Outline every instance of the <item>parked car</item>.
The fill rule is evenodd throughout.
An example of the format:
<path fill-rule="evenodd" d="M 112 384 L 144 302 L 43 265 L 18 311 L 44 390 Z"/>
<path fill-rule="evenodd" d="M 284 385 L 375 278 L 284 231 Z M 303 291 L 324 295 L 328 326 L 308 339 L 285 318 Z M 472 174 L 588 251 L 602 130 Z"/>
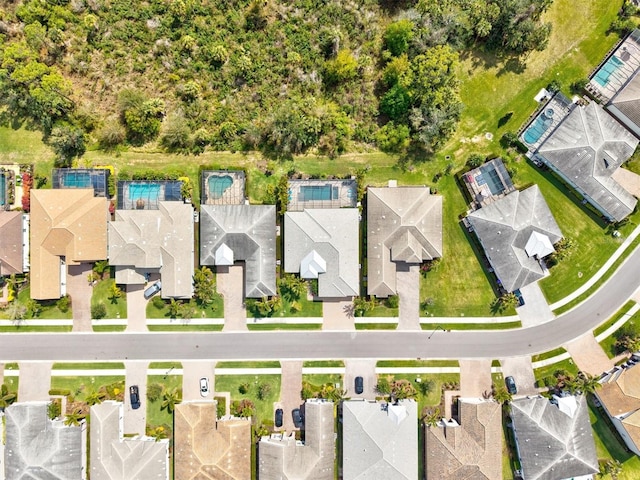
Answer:
<path fill-rule="evenodd" d="M 514 395 L 517 393 L 517 389 L 515 381 L 513 377 L 508 375 L 505 379 L 505 383 L 508 391 L 510 394 Z"/>
<path fill-rule="evenodd" d="M 132 409 L 137 409 L 141 406 L 139 394 L 139 389 L 137 385 L 132 385 L 129 390 L 130 392 L 130 401 Z"/>
<path fill-rule="evenodd" d="M 280 408 L 275 411 L 275 427 L 277 428 L 281 428 L 283 424 L 283 410 Z"/>
<path fill-rule="evenodd" d="M 525 302 L 523 297 L 519 289 L 518 289 L 513 292 L 516 297 L 518 300 L 518 302 L 519 306 L 524 306 L 525 304 Z"/>
<path fill-rule="evenodd" d="M 297 408 L 292 411 L 292 415 L 293 421 L 295 428 L 301 428 L 303 424 L 303 418 L 301 412 L 299 408 Z"/>
<path fill-rule="evenodd" d="M 149 287 L 144 291 L 144 298 L 147 299 L 151 298 L 153 296 L 157 293 L 161 291 L 162 285 L 161 286 L 161 281 L 157 281 Z"/>
<path fill-rule="evenodd" d="M 358 375 L 355 379 L 355 393 L 358 394 L 362 394 L 364 390 L 363 385 L 363 377 L 359 376 Z"/>
<path fill-rule="evenodd" d="M 208 378 L 204 377 L 203 376 L 200 380 L 200 393 L 202 397 L 205 397 L 209 395 L 209 387 Z"/>

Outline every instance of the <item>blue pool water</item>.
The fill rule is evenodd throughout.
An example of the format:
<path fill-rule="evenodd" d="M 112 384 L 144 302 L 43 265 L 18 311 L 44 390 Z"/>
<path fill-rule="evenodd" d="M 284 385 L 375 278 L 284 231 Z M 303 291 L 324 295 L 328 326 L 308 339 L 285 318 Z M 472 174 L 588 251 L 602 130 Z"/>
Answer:
<path fill-rule="evenodd" d="M 224 193 L 233 183 L 232 177 L 227 175 L 223 176 L 212 176 L 208 178 L 208 186 L 209 194 L 210 198 L 214 199 L 218 199 L 222 197 Z"/>
<path fill-rule="evenodd" d="M 523 136 L 524 140 L 529 144 L 535 144 L 542 136 L 551 125 L 553 123 L 553 119 L 548 117 L 545 113 L 541 113 L 535 120 L 527 129 Z"/>
<path fill-rule="evenodd" d="M 331 200 L 338 197 L 338 187 L 333 187 L 330 185 L 313 185 L 309 186 L 301 186 L 299 189 L 299 201 L 327 200 Z"/>
<path fill-rule="evenodd" d="M 131 183 L 128 188 L 128 197 L 130 201 L 136 201 L 140 199 L 144 200 L 157 201 L 159 197 L 160 193 L 161 185 L 156 183 Z"/>
<path fill-rule="evenodd" d="M 607 86 L 607 85 L 612 74 L 620 68 L 625 63 L 616 56 L 611 56 L 607 61 L 598 71 L 594 77 L 594 79 L 597 83 L 603 87 Z"/>
<path fill-rule="evenodd" d="M 63 173 L 63 180 L 62 182 L 65 187 L 72 188 L 88 188 L 92 187 L 91 175 L 87 172 L 79 172 L 69 171 Z"/>
<path fill-rule="evenodd" d="M 6 178 L 4 174 L 0 174 L 0 205 L 5 205 L 6 199 Z"/>

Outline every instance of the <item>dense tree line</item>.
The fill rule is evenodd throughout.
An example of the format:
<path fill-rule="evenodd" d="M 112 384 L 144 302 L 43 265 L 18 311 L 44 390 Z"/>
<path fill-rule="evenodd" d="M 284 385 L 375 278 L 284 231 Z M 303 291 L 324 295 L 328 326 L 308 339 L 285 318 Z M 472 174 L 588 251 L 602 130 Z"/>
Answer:
<path fill-rule="evenodd" d="M 0 100 L 6 120 L 26 121 L 40 127 L 54 148 L 60 165 L 67 165 L 84 152 L 86 141 L 107 149 L 156 141 L 169 151 L 201 152 L 205 148 L 237 150 L 260 148 L 276 156 L 287 156 L 315 149 L 331 157 L 344 153 L 353 142 L 375 144 L 387 151 L 402 151 L 412 146 L 431 151 L 454 131 L 462 108 L 456 77 L 459 50 L 475 45 L 518 55 L 545 47 L 550 28 L 539 19 L 552 0 L 424 0 L 405 2 L 393 21 L 378 0 L 344 1 L 334 0 L 149 0 L 141 3 L 128 0 L 25 0 L 0 6 Z"/>

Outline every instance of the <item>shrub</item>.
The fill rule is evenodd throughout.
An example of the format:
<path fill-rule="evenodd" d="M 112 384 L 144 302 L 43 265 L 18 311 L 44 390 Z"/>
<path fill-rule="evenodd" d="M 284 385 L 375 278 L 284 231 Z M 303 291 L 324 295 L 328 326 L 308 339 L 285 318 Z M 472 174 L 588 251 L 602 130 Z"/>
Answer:
<path fill-rule="evenodd" d="M 71 297 L 67 294 L 59 299 L 56 303 L 57 308 L 62 312 L 64 313 L 68 312 L 71 306 Z"/>
<path fill-rule="evenodd" d="M 398 295 L 392 295 L 387 298 L 386 303 L 389 308 L 398 308 L 399 304 L 399 299 Z"/>
<path fill-rule="evenodd" d="M 344 49 L 338 52 L 335 59 L 329 60 L 325 63 L 324 74 L 323 78 L 328 85 L 335 85 L 352 79 L 356 77 L 358 64 L 356 59 L 352 54 L 350 50 Z"/>
<path fill-rule="evenodd" d="M 485 159 L 485 157 L 479 154 L 475 153 L 469 156 L 467 160 L 466 164 L 469 168 L 474 169 L 480 166 L 484 163 Z"/>
<path fill-rule="evenodd" d="M 398 56 L 404 53 L 408 50 L 409 44 L 413 36 L 413 24 L 410 20 L 404 19 L 390 24 L 387 28 L 384 34 L 384 43 L 386 48 L 390 51 L 393 56 Z"/>
<path fill-rule="evenodd" d="M 226 398 L 224 397 L 215 397 L 214 399 L 217 403 L 216 407 L 217 413 L 217 418 L 225 417 L 226 413 Z"/>
<path fill-rule="evenodd" d="M 117 120 L 109 118 L 97 133 L 98 145 L 105 150 L 112 150 L 123 143 L 126 138 L 126 132 L 123 126 L 119 124 Z"/>
<path fill-rule="evenodd" d="M 93 319 L 101 319 L 105 317 L 107 313 L 106 307 L 104 303 L 100 302 L 91 306 L 91 315 Z"/>
<path fill-rule="evenodd" d="M 165 307 L 165 303 L 163 299 L 159 296 L 154 296 L 152 300 L 152 304 L 155 308 L 160 309 L 164 308 Z"/>
<path fill-rule="evenodd" d="M 243 383 L 238 387 L 239 393 L 240 393 L 244 395 L 247 394 L 250 388 L 250 384 L 248 383 Z"/>
<path fill-rule="evenodd" d="M 271 392 L 271 387 L 272 386 L 267 383 L 261 383 L 258 388 L 257 396 L 259 400 L 264 401 L 262 400 L 266 400 Z"/>
<path fill-rule="evenodd" d="M 152 383 L 147 386 L 147 399 L 151 402 L 155 402 L 161 399 L 164 387 L 158 383 Z"/>

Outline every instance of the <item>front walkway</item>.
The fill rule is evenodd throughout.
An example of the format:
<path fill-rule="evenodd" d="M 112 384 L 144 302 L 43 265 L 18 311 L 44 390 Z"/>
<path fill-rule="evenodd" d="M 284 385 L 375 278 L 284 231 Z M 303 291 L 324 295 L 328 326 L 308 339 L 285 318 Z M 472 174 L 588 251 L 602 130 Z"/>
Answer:
<path fill-rule="evenodd" d="M 126 332 L 146 332 L 148 331 L 146 323 L 146 311 L 147 301 L 144 296 L 145 285 L 126 285 L 127 309 L 127 323 Z"/>
<path fill-rule="evenodd" d="M 478 359 L 476 360 L 459 360 L 460 374 L 460 396 L 466 398 L 482 398 L 484 393 L 490 393 L 492 384 L 491 369 L 492 359 Z"/>
<path fill-rule="evenodd" d="M 224 298 L 224 324 L 223 331 L 248 331 L 246 309 L 244 303 L 244 272 L 242 266 L 235 265 L 233 266 L 223 266 L 217 267 L 217 287 L 218 291 Z"/>
<path fill-rule="evenodd" d="M 525 302 L 523 306 L 516 308 L 517 313 L 521 321 L 523 328 L 531 327 L 537 325 L 553 320 L 555 316 L 548 304 L 546 299 L 537 282 L 534 282 L 521 288 L 520 291 Z"/>
<path fill-rule="evenodd" d="M 49 401 L 50 397 L 49 393 L 51 382 L 51 370 L 54 362 L 19 362 L 19 369 L 18 401 L 22 402 L 35 401 Z"/>
<path fill-rule="evenodd" d="M 93 331 L 91 319 L 91 300 L 93 291 L 87 277 L 92 270 L 92 264 L 87 263 L 83 263 L 79 265 L 72 265 L 68 266 L 67 275 L 67 292 L 70 296 L 72 301 L 73 327 L 73 332 L 89 332 Z"/>
<path fill-rule="evenodd" d="M 323 321 L 322 330 L 355 330 L 355 320 L 353 314 L 353 301 L 326 299 L 322 301 L 323 315 Z"/>
<path fill-rule="evenodd" d="M 280 399 L 274 406 L 274 416 L 276 408 L 283 408 L 283 429 L 290 432 L 295 430 L 292 414 L 293 410 L 300 407 L 303 402 L 301 397 L 302 383 L 302 361 L 281 361 L 281 380 Z"/>
<path fill-rule="evenodd" d="M 399 317 L 397 330 L 421 330 L 420 321 L 420 309 L 419 304 L 420 300 L 420 277 L 419 266 L 406 264 L 401 262 L 397 264 L 396 281 L 396 287 L 399 298 Z"/>
<path fill-rule="evenodd" d="M 608 358 L 600 345 L 595 339 L 592 332 L 590 331 L 563 346 L 568 352 L 579 369 L 593 375 L 598 375 L 613 368 L 614 364 L 613 360 Z"/>

